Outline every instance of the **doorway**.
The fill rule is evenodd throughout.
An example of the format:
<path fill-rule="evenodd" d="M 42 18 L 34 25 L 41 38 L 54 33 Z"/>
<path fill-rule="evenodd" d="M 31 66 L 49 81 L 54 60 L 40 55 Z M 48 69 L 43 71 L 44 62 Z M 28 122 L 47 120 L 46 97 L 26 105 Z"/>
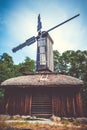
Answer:
<path fill-rule="evenodd" d="M 52 114 L 52 97 L 45 94 L 34 94 L 36 95 L 32 95 L 32 103 L 31 112 L 32 116 L 41 117 L 50 117 Z"/>

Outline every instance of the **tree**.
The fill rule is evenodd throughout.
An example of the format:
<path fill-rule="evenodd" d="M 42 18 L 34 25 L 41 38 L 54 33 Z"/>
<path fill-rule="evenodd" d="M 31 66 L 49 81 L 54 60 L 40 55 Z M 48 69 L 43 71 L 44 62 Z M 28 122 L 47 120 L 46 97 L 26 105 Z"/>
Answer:
<path fill-rule="evenodd" d="M 65 72 L 68 73 L 70 65 L 70 61 L 69 63 L 70 57 L 70 51 L 67 51 L 61 54 L 57 51 L 57 50 L 53 52 L 54 54 L 54 70 L 59 73 Z"/>
<path fill-rule="evenodd" d="M 23 75 L 25 74 L 34 73 L 35 71 L 35 61 L 31 59 L 28 57 L 25 58 L 24 62 L 17 65 L 15 65 L 11 56 L 6 53 L 3 53 L 0 57 L 0 83 L 9 78 L 10 78 Z"/>
<path fill-rule="evenodd" d="M 31 59 L 28 57 L 26 57 L 23 63 L 19 64 L 20 68 L 19 66 L 19 72 L 23 74 L 25 74 L 34 73 L 35 71 L 35 61 Z"/>
<path fill-rule="evenodd" d="M 54 61 L 55 71 L 60 72 L 64 71 L 69 75 L 79 78 L 85 81 L 87 81 L 87 75 L 86 77 L 87 73 L 87 68 L 86 70 L 87 66 L 87 51 L 81 51 L 79 50 L 75 51 L 69 50 L 71 51 L 67 51 L 65 52 L 60 55 L 58 51 L 54 51 Z"/>
<path fill-rule="evenodd" d="M 0 56 L 0 82 L 1 82 L 9 78 L 13 77 L 13 72 L 12 74 L 13 70 L 13 62 L 12 57 L 7 54 L 8 53 L 2 53 L 4 54 Z"/>
<path fill-rule="evenodd" d="M 84 75 L 87 71 L 86 69 L 87 65 L 87 57 L 85 57 L 85 55 L 84 51 L 83 51 L 77 50 L 79 51 L 74 52 L 76 51 L 71 52 L 70 59 L 70 65 L 71 65 L 69 70 L 69 74 L 73 76 L 81 79 L 84 80 L 85 76 L 84 78 L 85 75 Z"/>
<path fill-rule="evenodd" d="M 56 50 L 53 51 L 54 55 L 53 54 L 54 58 L 53 57 L 54 61 L 54 71 L 59 72 L 60 70 L 60 66 L 59 68 L 60 64 L 59 60 L 60 56 L 60 53 Z"/>
<path fill-rule="evenodd" d="M 3 53 L 3 55 L 1 55 L 0 60 L 7 64 L 9 65 L 7 66 L 13 65 L 13 60 L 11 56 L 6 53 Z"/>

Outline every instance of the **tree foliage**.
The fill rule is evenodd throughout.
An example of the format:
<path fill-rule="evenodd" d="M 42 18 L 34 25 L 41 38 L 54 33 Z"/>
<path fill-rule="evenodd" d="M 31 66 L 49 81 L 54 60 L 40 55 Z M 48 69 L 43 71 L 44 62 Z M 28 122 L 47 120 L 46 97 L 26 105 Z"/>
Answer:
<path fill-rule="evenodd" d="M 15 65 L 11 56 L 6 53 L 3 53 L 0 57 L 0 83 L 7 79 L 14 77 L 20 76 L 25 74 L 34 73 L 35 69 L 35 61 L 31 59 L 28 57 L 25 58 L 24 62 L 17 65 Z M 0 99 L 2 99 L 4 95 L 4 90 L 2 89 L 0 89 Z"/>
<path fill-rule="evenodd" d="M 31 59 L 28 57 L 25 58 L 24 62 L 17 65 L 15 65 L 11 56 L 6 53 L 3 53 L 0 57 L 0 82 L 1 82 L 9 78 L 10 78 L 23 75 L 25 74 L 34 73 L 35 69 L 35 61 Z"/>
<path fill-rule="evenodd" d="M 0 82 L 1 82 L 9 78 L 13 77 L 13 72 L 12 74 L 13 70 L 13 62 L 12 57 L 7 54 L 8 53 L 2 53 L 4 54 L 0 56 Z"/>
<path fill-rule="evenodd" d="M 25 74 L 34 73 L 35 71 L 35 61 L 31 59 L 28 57 L 26 57 L 23 63 L 19 64 L 19 72 L 23 74 Z"/>

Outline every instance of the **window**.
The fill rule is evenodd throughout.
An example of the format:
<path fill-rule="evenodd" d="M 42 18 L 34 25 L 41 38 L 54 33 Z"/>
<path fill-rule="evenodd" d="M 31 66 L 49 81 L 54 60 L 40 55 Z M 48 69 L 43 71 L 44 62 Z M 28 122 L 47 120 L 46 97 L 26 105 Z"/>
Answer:
<path fill-rule="evenodd" d="M 45 38 L 40 38 L 38 41 L 38 46 L 45 46 L 46 45 Z"/>
<path fill-rule="evenodd" d="M 40 53 L 40 54 L 43 53 L 41 54 L 45 53 L 45 47 L 41 47 L 43 46 L 39 47 Z"/>

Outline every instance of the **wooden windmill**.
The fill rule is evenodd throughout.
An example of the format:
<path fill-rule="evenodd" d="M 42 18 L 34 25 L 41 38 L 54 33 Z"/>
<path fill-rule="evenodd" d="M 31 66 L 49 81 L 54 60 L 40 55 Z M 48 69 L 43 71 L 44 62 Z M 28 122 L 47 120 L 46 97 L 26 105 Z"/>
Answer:
<path fill-rule="evenodd" d="M 25 43 L 21 44 L 13 49 L 13 53 L 21 49 L 26 46 L 28 46 L 32 44 L 37 41 L 37 58 L 36 62 L 37 62 L 36 66 L 38 73 L 30 74 L 26 76 L 20 76 L 8 79 L 1 83 L 1 86 L 5 89 L 4 106 L 4 112 L 5 114 L 16 115 L 27 115 L 39 117 L 45 117 L 47 118 L 53 115 L 60 117 L 78 117 L 83 116 L 82 107 L 82 103 L 80 93 L 80 91 L 83 86 L 83 81 L 81 80 L 67 75 L 55 73 L 49 73 L 49 71 L 53 71 L 53 48 L 52 50 L 53 41 L 48 33 L 54 29 L 75 18 L 80 15 L 78 14 L 73 17 L 65 21 L 58 25 L 57 25 L 50 29 L 46 31 L 41 31 L 42 26 L 40 18 L 40 15 L 38 15 L 38 24 L 37 28 L 38 34 L 36 37 L 34 36 L 25 41 Z"/>
<path fill-rule="evenodd" d="M 53 72 L 54 68 L 53 61 L 53 51 L 52 44 L 53 46 L 53 41 L 49 34 L 49 32 L 58 27 L 75 18 L 79 16 L 81 14 L 78 14 L 63 22 L 57 25 L 46 31 L 41 31 L 42 25 L 40 15 L 39 13 L 38 18 L 38 22 L 37 29 L 38 35 L 36 36 L 34 36 L 28 39 L 23 43 L 12 49 L 13 52 L 15 52 L 21 49 L 26 46 L 28 46 L 36 42 L 37 40 L 37 54 L 36 67 L 36 71 L 49 71 Z"/>

